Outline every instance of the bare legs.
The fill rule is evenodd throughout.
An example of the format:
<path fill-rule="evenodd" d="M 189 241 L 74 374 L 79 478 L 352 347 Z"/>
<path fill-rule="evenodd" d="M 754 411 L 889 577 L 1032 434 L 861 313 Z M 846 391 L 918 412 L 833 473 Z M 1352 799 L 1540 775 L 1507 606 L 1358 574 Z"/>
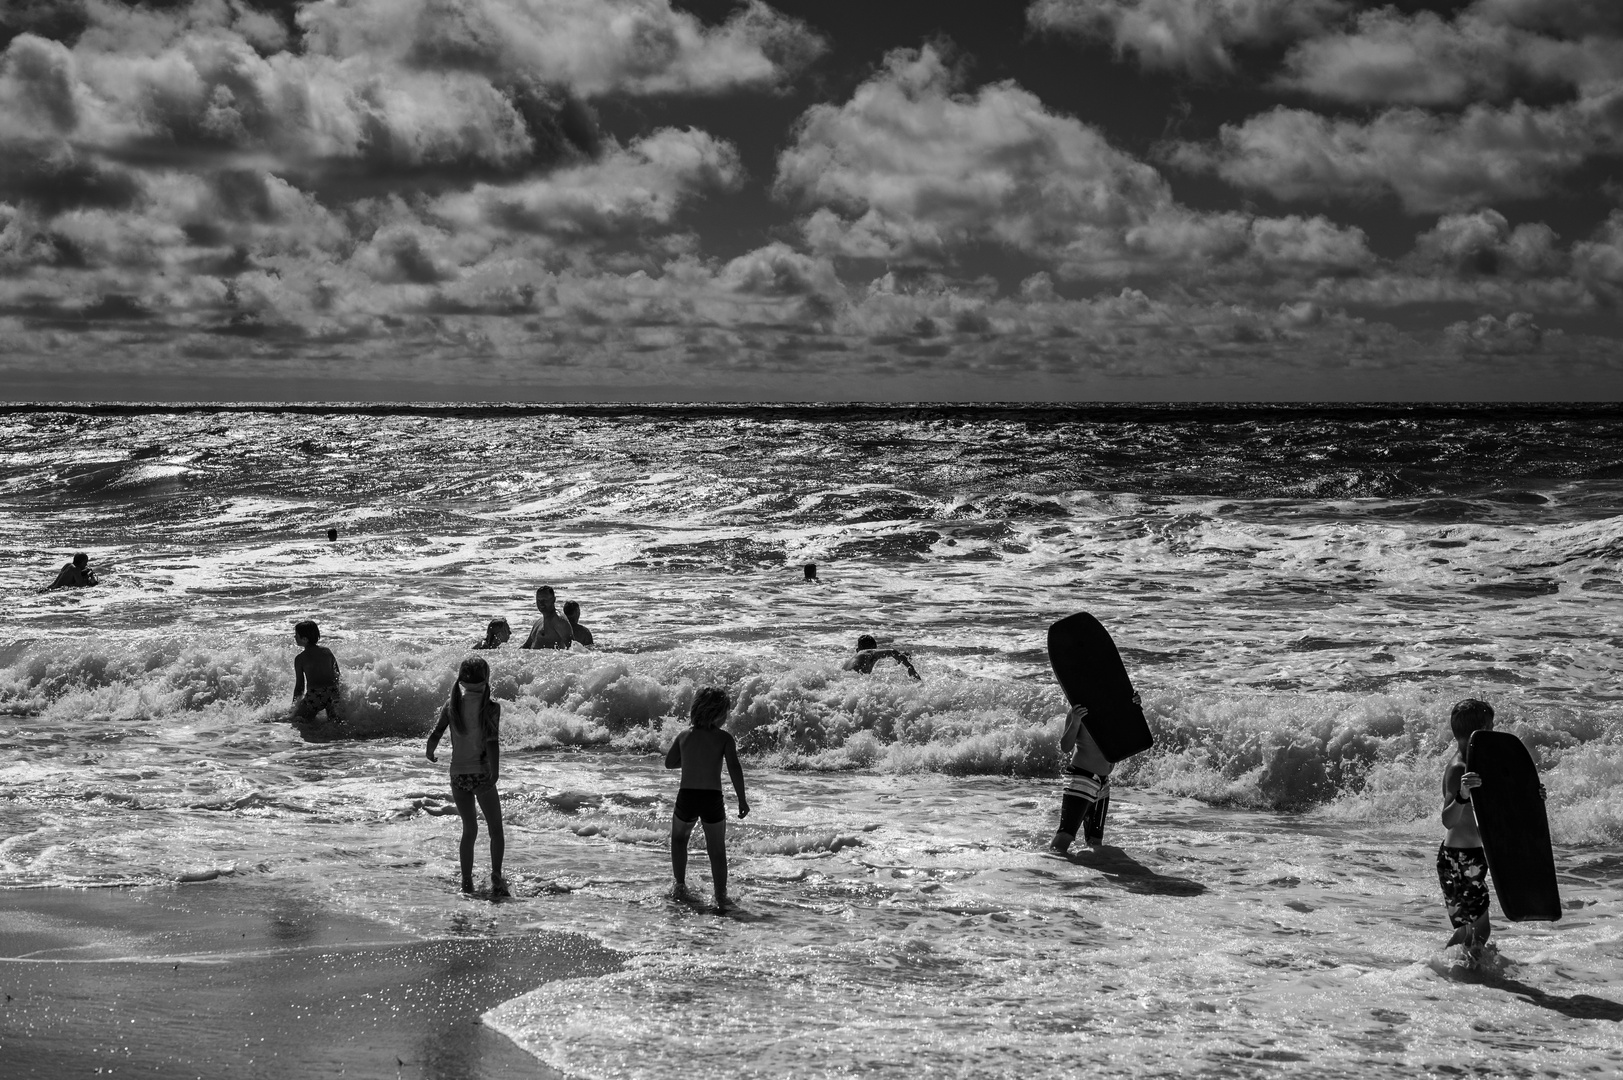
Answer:
<path fill-rule="evenodd" d="M 727 906 L 728 867 L 725 846 L 725 820 L 703 823 L 707 852 L 709 857 L 717 906 L 723 908 Z M 681 820 L 673 815 L 671 838 L 671 857 L 676 896 L 686 894 L 685 877 L 689 842 L 694 822 Z"/>
<path fill-rule="evenodd" d="M 462 823 L 460 850 L 461 887 L 463 892 L 473 892 L 472 868 L 475 844 L 478 834 L 478 815 L 474 805 L 483 812 L 490 835 L 493 893 L 500 895 L 505 892 L 505 883 L 501 874 L 505 844 L 499 795 L 496 786 L 492 784 L 473 793 L 453 786 L 453 798 Z"/>

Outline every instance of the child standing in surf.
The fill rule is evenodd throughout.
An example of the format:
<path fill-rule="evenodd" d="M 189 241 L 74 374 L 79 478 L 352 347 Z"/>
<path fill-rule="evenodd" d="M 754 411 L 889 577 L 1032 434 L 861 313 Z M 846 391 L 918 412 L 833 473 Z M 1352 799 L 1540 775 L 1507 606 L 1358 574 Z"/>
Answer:
<path fill-rule="evenodd" d="M 1467 964 L 1478 964 L 1491 932 L 1489 917 L 1488 865 L 1470 796 L 1483 783 L 1478 773 L 1467 771 L 1465 762 L 1468 743 L 1473 732 L 1493 730 L 1494 709 L 1484 701 L 1466 698 L 1453 706 L 1450 718 L 1451 731 L 1457 742 L 1457 751 L 1444 770 L 1442 820 L 1447 833 L 1438 851 L 1437 871 L 1449 918 L 1455 930 L 1447 945 L 1464 944 Z"/>
<path fill-rule="evenodd" d="M 478 812 L 483 812 L 490 836 L 491 896 L 497 898 L 509 896 L 508 884 L 501 874 L 504 854 L 504 834 L 498 788 L 500 706 L 489 697 L 490 665 L 482 657 L 463 660 L 447 703 L 441 708 L 437 724 L 428 738 L 426 756 L 433 763 L 440 739 L 449 729 L 453 756 L 449 768 L 453 799 L 462 823 L 459 857 L 462 893 L 474 892 L 472 873 L 474 850 L 478 832 Z"/>
<path fill-rule="evenodd" d="M 720 727 L 731 706 L 726 692 L 709 686 L 697 692 L 690 711 L 692 727 L 680 733 L 667 754 L 665 768 L 682 770 L 672 821 L 671 857 L 674 880 L 672 896 L 680 900 L 688 896 L 685 875 L 688 845 L 695 819 L 702 821 L 711 868 L 717 909 L 724 912 L 731 906 L 727 892 L 728 868 L 725 846 L 725 809 L 721 785 L 721 765 L 725 761 L 738 802 L 738 818 L 743 819 L 750 813 L 734 736 Z"/>
<path fill-rule="evenodd" d="M 294 657 L 295 684 L 291 720 L 312 721 L 323 709 L 332 723 L 344 723 L 338 706 L 342 696 L 339 665 L 333 653 L 327 648 L 318 644 L 321 634 L 317 623 L 305 619 L 294 626 L 296 641 L 302 651 Z"/>
<path fill-rule="evenodd" d="M 1062 800 L 1060 822 L 1049 847 L 1057 852 L 1066 854 L 1080 831 L 1090 846 L 1097 846 L 1103 842 L 1103 828 L 1109 805 L 1109 776 L 1115 765 L 1105 757 L 1084 723 L 1089 711 L 1086 706 L 1076 706 L 1068 714 L 1060 742 L 1061 750 L 1071 754 Z M 1132 700 L 1137 704 L 1140 697 L 1135 693 Z"/>

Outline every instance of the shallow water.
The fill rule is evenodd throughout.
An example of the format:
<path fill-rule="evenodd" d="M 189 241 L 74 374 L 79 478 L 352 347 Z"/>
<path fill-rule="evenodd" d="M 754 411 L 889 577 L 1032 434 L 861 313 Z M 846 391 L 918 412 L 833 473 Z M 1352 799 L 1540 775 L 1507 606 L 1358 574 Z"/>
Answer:
<path fill-rule="evenodd" d="M 628 957 L 622 972 L 539 987 L 486 1018 L 545 1061 L 581 1076 L 656 1076 L 708 1064 L 773 1076 L 915 1071 L 927 1060 L 949 1075 L 1062 1075 L 1084 1061 L 1118 1075 L 1574 1074 L 1619 1068 L 1623 990 L 1615 907 L 1623 850 L 1623 759 L 1613 657 L 1622 636 L 1622 414 L 1603 410 L 663 410 L 400 413 L 0 413 L 0 582 L 13 600 L 0 650 L 0 737 L 23 749 L 0 766 L 0 885 L 152 885 L 219 874 L 196 888 L 292 890 L 419 935 L 585 930 Z M 1485 695 L 1541 762 L 1568 915 L 1554 925 L 1496 923 L 1503 966 L 1481 978 L 1452 968 L 1433 866 L 1448 703 Z M 597 651 L 489 653 L 505 710 L 503 795 L 518 901 L 494 906 L 453 896 L 456 828 L 441 773 L 421 758 L 421 737 L 486 618 L 505 614 L 521 637 L 532 586 L 545 580 L 583 604 Z M 1067 862 L 1040 853 L 1056 817 L 1060 701 L 1042 650 L 1047 623 L 1084 608 L 1111 626 L 1144 699 L 1159 746 L 1121 769 L 1104 856 Z M 727 686 L 756 809 L 731 835 L 740 916 L 723 919 L 664 897 L 670 776 L 657 766 L 696 687 Z M 314 616 L 343 666 L 352 738 L 310 744 L 275 719 L 291 689 L 291 620 Z M 857 632 L 909 649 L 924 681 L 840 671 Z M 74 549 L 89 551 L 106 584 L 78 593 L 33 593 Z M 689 880 L 709 878 L 697 837 Z"/>

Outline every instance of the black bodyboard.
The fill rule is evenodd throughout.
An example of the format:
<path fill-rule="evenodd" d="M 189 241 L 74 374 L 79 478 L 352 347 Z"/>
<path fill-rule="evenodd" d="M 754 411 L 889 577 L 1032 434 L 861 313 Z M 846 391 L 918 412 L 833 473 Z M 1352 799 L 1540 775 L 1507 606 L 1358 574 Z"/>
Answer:
<path fill-rule="evenodd" d="M 1048 650 L 1051 666 L 1071 706 L 1085 705 L 1089 711 L 1083 723 L 1105 757 L 1113 763 L 1149 749 L 1154 741 L 1140 706 L 1132 701 L 1133 688 L 1115 644 L 1103 626 L 1091 615 L 1083 611 L 1052 624 L 1048 632 Z"/>
<path fill-rule="evenodd" d="M 1467 748 L 1466 769 L 1482 776 L 1482 785 L 1470 795 L 1495 890 L 1506 918 L 1512 921 L 1556 921 L 1562 917 L 1547 817 L 1535 764 L 1522 742 L 1510 733 L 1479 730 L 1471 735 Z"/>

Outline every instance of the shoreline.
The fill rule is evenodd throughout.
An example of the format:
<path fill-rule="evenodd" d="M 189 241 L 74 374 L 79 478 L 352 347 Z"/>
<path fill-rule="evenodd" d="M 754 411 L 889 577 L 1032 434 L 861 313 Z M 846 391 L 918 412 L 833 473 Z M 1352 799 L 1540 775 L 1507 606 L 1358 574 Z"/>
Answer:
<path fill-rule="evenodd" d="M 558 932 L 418 938 L 372 920 L 340 913 L 286 892 L 212 882 L 193 885 L 107 889 L 21 889 L 0 891 L 0 1072 L 15 1078 L 108 1075 L 284 1077 L 327 1075 L 368 1078 L 557 1077 L 557 1073 L 479 1019 L 488 1009 L 557 978 L 608 973 L 620 967 L 620 955 L 583 936 Z"/>

